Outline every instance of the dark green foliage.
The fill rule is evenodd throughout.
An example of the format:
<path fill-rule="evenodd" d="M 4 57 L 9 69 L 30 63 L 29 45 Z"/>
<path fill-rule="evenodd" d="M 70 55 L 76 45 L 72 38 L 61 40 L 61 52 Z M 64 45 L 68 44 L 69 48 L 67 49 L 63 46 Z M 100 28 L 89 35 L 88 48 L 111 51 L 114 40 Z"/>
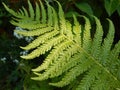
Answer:
<path fill-rule="evenodd" d="M 91 37 L 91 26 L 92 28 L 90 21 L 87 17 L 79 15 L 78 16 L 81 20 L 81 18 L 84 19 L 84 25 L 79 22 L 75 15 L 73 15 L 73 17 L 72 22 L 71 22 L 65 18 L 64 13 L 62 9 L 62 7 L 59 2 L 57 2 L 58 6 L 58 13 L 47 1 L 45 7 L 40 1 L 39 6 L 36 2 L 36 9 L 33 9 L 33 7 L 29 0 L 28 3 L 29 7 L 28 12 L 25 8 L 21 8 L 19 12 L 12 11 L 14 10 L 8 8 L 4 3 L 4 5 L 7 11 L 11 13 L 11 14 L 16 18 L 11 21 L 12 24 L 20 27 L 24 29 L 23 31 L 15 30 L 18 34 L 20 34 L 24 36 L 34 36 L 34 40 L 24 47 L 20 47 L 23 49 L 32 51 L 27 55 L 23 56 L 20 56 L 24 59 L 31 59 L 29 60 L 42 56 L 40 55 L 45 55 L 45 60 L 44 58 L 43 63 L 36 68 L 32 70 L 35 75 L 38 75 L 35 78 L 33 74 L 31 79 L 40 81 L 44 80 L 48 80 L 54 78 L 60 78 L 56 82 L 53 80 L 54 81 L 48 84 L 59 87 L 63 87 L 67 85 L 68 85 L 68 90 L 69 89 L 84 90 L 111 90 L 120 89 L 120 78 L 119 74 L 120 68 L 120 56 L 119 58 L 120 50 L 120 41 L 119 41 L 114 45 L 113 46 L 114 32 L 114 26 L 111 20 L 107 19 L 109 24 L 108 28 L 109 27 L 107 35 L 103 38 L 103 29 L 99 19 L 97 17 L 93 16 L 90 18 L 94 19 L 96 26 L 95 30 L 95 34 L 94 34 L 92 39 Z M 81 9 L 86 12 L 84 13 L 91 14 L 85 9 L 83 9 L 83 7 L 87 5 L 89 7 L 88 3 L 83 5 L 84 6 L 79 7 L 80 3 L 75 5 Z M 28 80 L 30 79 L 26 79 L 26 81 Z M 71 87 L 69 87 L 70 84 Z"/>
<path fill-rule="evenodd" d="M 119 11 L 120 7 L 119 9 L 120 5 L 120 0 L 104 0 L 104 5 L 107 12 L 110 17 L 117 9 L 117 12 L 120 13 Z"/>
<path fill-rule="evenodd" d="M 19 87 L 19 89 L 21 88 L 22 90 L 22 84 L 23 84 L 22 80 L 18 80 L 21 79 L 22 75 L 21 77 L 22 73 L 21 75 L 20 72 L 15 69 L 19 66 L 18 65 L 20 58 L 19 59 L 20 48 L 19 50 L 18 45 L 20 45 L 18 41 L 14 39 L 13 41 L 13 39 L 9 39 L 6 35 L 7 34 L 4 34 L 0 36 L 0 89 L 3 90 L 11 90 Z"/>

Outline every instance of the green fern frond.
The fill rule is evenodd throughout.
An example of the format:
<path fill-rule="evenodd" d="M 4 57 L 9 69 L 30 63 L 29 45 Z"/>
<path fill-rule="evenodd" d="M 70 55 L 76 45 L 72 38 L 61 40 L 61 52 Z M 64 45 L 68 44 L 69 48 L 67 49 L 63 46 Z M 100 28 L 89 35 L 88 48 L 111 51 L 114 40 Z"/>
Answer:
<path fill-rule="evenodd" d="M 35 21 L 38 21 L 38 23 L 41 17 L 40 9 L 38 3 L 36 3 L 36 7 L 35 11 L 36 9 L 35 14 Z"/>
<path fill-rule="evenodd" d="M 52 26 L 53 24 L 53 16 L 52 12 L 53 14 L 52 8 L 46 0 L 47 7 L 48 17 L 48 25 Z"/>
<path fill-rule="evenodd" d="M 26 22 L 22 23 L 22 22 L 19 23 L 12 20 L 11 22 L 12 24 L 20 27 L 24 29 L 31 30 L 29 31 L 36 29 L 43 28 L 49 26 L 46 24 L 41 24 L 33 21 L 28 23 L 29 22 L 24 23 Z M 32 25 L 31 26 L 31 24 L 32 24 Z"/>
<path fill-rule="evenodd" d="M 120 79 L 120 75 L 119 74 L 120 70 L 119 72 L 120 68 L 118 68 L 120 65 L 120 55 L 119 57 L 120 51 L 120 40 L 114 47 L 110 53 L 109 60 L 108 58 L 107 65 L 108 69 L 110 70 L 112 74 L 118 78 L 119 81 Z M 114 60 L 114 61 L 113 62 L 113 60 Z"/>
<path fill-rule="evenodd" d="M 83 17 L 85 20 L 85 24 L 83 34 L 83 47 L 89 54 L 91 47 L 91 37 L 90 33 L 91 25 L 89 19 L 84 16 Z"/>
<path fill-rule="evenodd" d="M 51 62 L 55 62 L 55 60 L 57 60 L 60 54 L 61 53 L 72 44 L 71 43 L 70 41 L 66 41 L 61 43 L 60 44 L 55 46 L 53 50 L 52 50 L 48 56 L 47 58 L 46 56 L 46 58 L 41 66 L 37 67 L 36 69 L 32 69 L 32 71 L 38 72 L 46 69 L 53 63 Z"/>
<path fill-rule="evenodd" d="M 46 15 L 46 11 L 41 1 L 40 2 L 41 10 L 42 14 L 41 17 L 42 15 L 41 19 L 42 17 L 41 21 L 42 23 L 46 23 L 46 17 L 47 19 Z"/>
<path fill-rule="evenodd" d="M 65 38 L 64 36 L 59 36 L 57 37 L 56 37 L 51 40 L 47 41 L 43 44 L 38 47 L 36 47 L 38 48 L 34 50 L 29 54 L 25 56 L 21 56 L 22 58 L 27 59 L 32 59 L 36 57 L 38 57 L 43 54 L 44 54 L 48 51 L 52 49 L 51 48 L 58 44 L 62 41 L 66 39 Z"/>
<path fill-rule="evenodd" d="M 74 36 L 74 41 L 80 45 L 82 44 L 80 38 L 81 40 L 81 35 L 80 37 L 81 31 L 82 33 L 81 27 L 78 21 L 77 22 L 77 17 L 76 19 L 75 15 L 73 15 L 74 22 L 73 31 L 74 35 L 73 38 Z M 70 33 L 70 30 L 69 31 Z M 71 34 L 71 36 L 72 36 L 72 35 Z"/>
<path fill-rule="evenodd" d="M 49 26 L 50 27 L 41 28 L 35 29 L 37 30 L 26 31 L 22 31 L 16 30 L 15 32 L 24 36 L 38 36 L 44 34 L 48 32 L 51 32 L 53 29 L 53 27 Z"/>
<path fill-rule="evenodd" d="M 74 38 L 72 31 L 72 27 L 71 23 L 67 21 L 66 24 L 66 29 L 67 27 L 66 32 L 66 36 L 71 40 L 73 40 L 73 36 Z"/>
<path fill-rule="evenodd" d="M 60 75 L 68 70 L 75 65 L 75 63 L 77 63 L 76 61 L 72 66 L 71 63 L 72 62 L 74 62 L 69 60 L 71 57 L 73 55 L 78 52 L 78 48 L 76 47 L 75 49 L 74 44 L 72 47 L 71 45 L 68 49 L 67 47 L 67 51 L 66 49 L 63 53 L 61 53 L 56 61 L 53 61 L 55 62 L 50 65 L 52 66 L 48 66 L 50 67 L 46 69 L 46 72 L 49 72 L 50 78 L 52 78 Z M 55 73 L 52 73 L 53 72 Z"/>
<path fill-rule="evenodd" d="M 43 61 L 43 63 L 36 68 L 32 70 L 36 77 L 32 77 L 33 80 L 44 80 L 61 76 L 61 77 L 60 81 L 56 82 L 50 82 L 49 84 L 54 86 L 61 87 L 68 85 L 76 81 L 77 82 L 74 88 L 76 88 L 76 90 L 111 90 L 120 89 L 120 76 L 118 75 L 120 64 L 120 56 L 119 58 L 120 50 L 120 41 L 114 45 L 113 46 L 114 32 L 114 26 L 111 20 L 108 19 L 109 24 L 109 28 L 107 36 L 103 39 L 103 29 L 99 19 L 97 17 L 93 16 L 94 19 L 96 24 L 96 29 L 93 38 L 91 38 L 91 33 L 92 27 L 90 21 L 87 17 L 83 16 L 80 16 L 80 18 L 83 18 L 85 22 L 84 25 L 80 24 L 80 23 L 75 15 L 73 15 L 73 23 L 65 19 L 64 13 L 62 9 L 62 7 L 58 1 L 56 1 L 58 5 L 58 12 L 46 1 L 45 0 L 46 6 L 40 1 L 39 4 L 37 2 L 35 10 L 29 0 L 28 2 L 29 9 L 28 11 L 23 7 L 19 11 L 18 13 L 9 8 L 4 4 L 3 4 L 8 12 L 10 12 L 15 18 L 11 22 L 12 24 L 20 27 L 26 30 L 21 31 L 17 30 L 14 31 L 24 36 L 36 36 L 35 40 L 34 40 L 29 44 L 26 46 L 21 48 L 25 50 L 32 50 L 28 55 L 22 56 L 20 56 L 24 59 L 32 59 L 38 57 L 43 54 L 47 53 L 46 57 Z"/>
<path fill-rule="evenodd" d="M 53 31 L 49 33 L 47 33 L 37 37 L 34 41 L 31 41 L 33 42 L 28 45 L 24 47 L 20 47 L 23 49 L 28 50 L 35 48 L 41 44 L 45 43 L 45 42 L 51 38 L 52 38 L 56 35 L 60 33 L 59 32 L 55 30 L 56 31 Z"/>
<path fill-rule="evenodd" d="M 87 72 L 87 75 L 85 77 L 78 86 L 76 90 L 89 90 L 89 89 L 91 86 L 95 81 L 96 77 L 98 77 L 98 75 L 99 75 L 101 71 L 100 72 L 100 68 L 95 65 L 96 66 L 91 67 L 93 68 L 88 71 L 90 72 Z M 94 88 L 93 90 L 95 90 Z"/>
<path fill-rule="evenodd" d="M 102 26 L 99 20 L 99 18 L 98 20 L 95 16 L 94 18 L 96 22 L 96 30 L 93 40 L 91 47 L 91 52 L 94 58 L 95 57 L 97 60 L 99 56 L 101 51 L 101 45 L 102 41 L 103 31 Z"/>
<path fill-rule="evenodd" d="M 99 60 L 103 61 L 101 62 L 105 64 L 109 57 L 109 52 L 110 52 L 113 41 L 114 37 L 114 26 L 113 26 L 111 21 L 108 19 L 107 19 L 109 22 L 109 30 L 107 35 L 105 39 L 104 40 L 102 48 L 101 46 L 102 50 L 101 48 L 102 52 L 101 50 L 101 56 L 98 58 L 102 58 Z M 104 58 L 104 62 L 103 60 Z"/>
<path fill-rule="evenodd" d="M 19 13 L 20 14 L 22 15 L 20 16 L 24 16 L 24 13 L 20 8 Z"/>
<path fill-rule="evenodd" d="M 28 6 L 29 10 L 30 17 L 34 19 L 35 14 L 34 16 L 34 10 L 32 4 L 31 5 L 30 0 L 28 0 L 28 4 L 29 8 Z"/>
<path fill-rule="evenodd" d="M 2 3 L 7 11 L 13 15 L 13 16 L 17 16 L 17 13 L 13 10 L 9 8 L 3 3 Z"/>
<path fill-rule="evenodd" d="M 29 17 L 29 15 L 27 11 L 23 6 L 22 9 L 24 13 L 25 16 L 28 17 Z"/>
<path fill-rule="evenodd" d="M 120 58 L 119 56 L 120 52 L 120 40 L 114 47 L 114 49 L 110 52 L 110 56 L 111 60 L 115 59 L 116 60 Z"/>
<path fill-rule="evenodd" d="M 60 28 L 61 30 L 60 29 L 61 34 L 67 34 L 65 33 L 66 29 L 66 22 L 63 10 L 62 9 L 62 8 L 61 4 L 57 1 L 56 1 L 58 5 L 59 9 L 58 15 L 59 17 Z"/>
<path fill-rule="evenodd" d="M 59 19 L 58 21 L 58 16 L 54 8 L 52 7 L 51 6 L 53 13 L 52 17 L 55 19 L 53 19 L 53 23 L 54 29 L 59 30 L 59 21 L 58 23 Z"/>
<path fill-rule="evenodd" d="M 79 75 L 83 73 L 90 68 L 93 63 L 91 62 L 93 61 L 86 61 L 86 58 L 88 58 L 82 55 L 77 56 L 80 58 L 76 59 L 81 61 L 79 61 L 80 63 L 79 64 L 69 70 L 69 72 L 66 72 L 65 76 L 63 77 L 61 81 L 54 83 L 50 83 L 50 85 L 57 86 L 58 87 L 62 87 L 71 83 L 73 83 L 71 82 L 79 76 Z M 76 60 L 75 59 L 75 61 L 76 61 Z"/>

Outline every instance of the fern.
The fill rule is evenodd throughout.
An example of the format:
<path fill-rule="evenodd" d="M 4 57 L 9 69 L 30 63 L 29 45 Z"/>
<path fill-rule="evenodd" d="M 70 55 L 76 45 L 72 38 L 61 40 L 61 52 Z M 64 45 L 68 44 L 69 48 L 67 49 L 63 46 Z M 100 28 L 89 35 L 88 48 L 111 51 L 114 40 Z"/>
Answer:
<path fill-rule="evenodd" d="M 71 88 L 76 88 L 76 90 L 109 90 L 120 89 L 120 76 L 118 75 L 120 67 L 120 56 L 119 58 L 120 50 L 120 40 L 112 49 L 112 45 L 114 37 L 114 26 L 111 20 L 107 19 L 109 23 L 109 28 L 107 36 L 103 39 L 103 31 L 102 26 L 99 20 L 99 19 L 94 16 L 93 17 L 96 23 L 96 31 L 92 40 L 91 36 L 90 31 L 92 27 L 88 18 L 84 16 L 80 16 L 81 19 L 82 17 L 85 21 L 85 25 L 81 25 L 75 16 L 74 14 L 73 17 L 73 23 L 65 19 L 64 13 L 61 6 L 59 2 L 56 1 L 59 9 L 58 14 L 55 10 L 47 1 L 46 4 L 46 8 L 40 0 L 40 3 L 36 3 L 36 6 L 35 11 L 31 4 L 29 0 L 28 2 L 29 8 L 28 12 L 24 7 L 17 12 L 13 11 L 13 10 L 8 8 L 3 2 L 3 4 L 7 11 L 13 15 L 14 17 L 12 21 L 10 22 L 14 25 L 19 26 L 24 29 L 26 30 L 22 31 L 16 30 L 14 31 L 24 36 L 37 36 L 37 38 L 31 42 L 31 43 L 26 46 L 21 48 L 25 50 L 33 50 L 29 54 L 25 56 L 20 56 L 24 59 L 28 59 L 27 60 L 35 58 L 40 56 L 40 55 L 48 53 L 48 54 L 42 64 L 36 68 L 32 70 L 35 75 L 37 75 L 37 77 L 33 77 L 30 79 L 37 80 L 43 80 L 57 77 L 62 76 L 61 80 L 57 82 L 50 82 L 50 85 L 61 87 L 71 84 L 76 81 L 76 85 Z"/>

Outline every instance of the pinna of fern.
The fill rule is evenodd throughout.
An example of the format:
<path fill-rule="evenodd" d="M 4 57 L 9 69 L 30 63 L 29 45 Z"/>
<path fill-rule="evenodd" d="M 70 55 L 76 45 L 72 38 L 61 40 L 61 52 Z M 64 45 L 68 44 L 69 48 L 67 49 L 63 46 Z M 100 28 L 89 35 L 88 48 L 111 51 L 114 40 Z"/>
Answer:
<path fill-rule="evenodd" d="M 120 77 L 118 74 L 120 70 L 120 56 L 119 58 L 120 50 L 120 41 L 113 46 L 115 47 L 112 48 L 114 36 L 114 26 L 111 20 L 107 19 L 109 23 L 109 28 L 108 33 L 104 39 L 103 36 L 103 29 L 99 19 L 97 17 L 93 16 L 92 17 L 94 18 L 96 25 L 96 31 L 93 38 L 91 38 L 91 33 L 90 35 L 91 27 L 90 21 L 87 17 L 79 15 L 81 16 L 79 17 L 84 19 L 85 23 L 83 27 L 77 19 L 75 15 L 73 15 L 73 22 L 72 24 L 69 20 L 65 19 L 64 13 L 62 9 L 62 7 L 59 2 L 56 1 L 58 5 L 58 14 L 56 11 L 47 1 L 45 6 L 40 0 L 39 2 L 41 3 L 36 3 L 36 7 L 35 10 L 29 0 L 28 3 L 29 8 L 28 12 L 24 7 L 17 12 L 13 11 L 13 10 L 8 8 L 3 2 L 3 4 L 7 11 L 11 13 L 14 17 L 12 21 L 11 22 L 13 25 L 18 26 L 26 30 L 22 31 L 16 30 L 14 31 L 24 36 L 34 36 L 36 37 L 31 43 L 26 46 L 21 48 L 25 50 L 33 50 L 29 54 L 25 56 L 20 57 L 27 60 L 31 59 L 30 60 L 34 58 L 41 56 L 40 55 L 48 53 L 45 59 L 41 65 L 34 69 L 32 69 L 33 73 L 38 76 L 30 78 L 36 80 L 44 80 L 61 76 L 61 80 L 57 82 L 52 82 L 48 84 L 59 87 L 61 87 L 72 84 L 72 82 L 76 82 L 75 88 L 74 86 L 71 88 L 78 90 L 109 90 L 120 89 Z"/>

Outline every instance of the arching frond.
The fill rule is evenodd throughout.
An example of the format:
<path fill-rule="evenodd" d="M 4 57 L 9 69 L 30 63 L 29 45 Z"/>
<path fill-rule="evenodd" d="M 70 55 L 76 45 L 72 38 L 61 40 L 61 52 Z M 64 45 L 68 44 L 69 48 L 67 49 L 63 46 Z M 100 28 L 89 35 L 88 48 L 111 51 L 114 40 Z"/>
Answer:
<path fill-rule="evenodd" d="M 39 22 L 39 21 L 41 17 L 40 9 L 38 3 L 36 3 L 35 16 L 35 20 Z"/>
<path fill-rule="evenodd" d="M 32 4 L 31 5 L 30 0 L 28 0 L 28 4 L 29 8 L 28 6 L 29 10 L 30 17 L 34 19 L 35 14 L 34 16 L 34 10 Z"/>
<path fill-rule="evenodd" d="M 38 36 L 43 34 L 47 32 L 49 32 L 53 30 L 53 27 L 49 26 L 50 27 L 41 28 L 35 29 L 37 30 L 27 31 L 22 31 L 16 30 L 15 32 L 24 36 Z"/>
<path fill-rule="evenodd" d="M 103 31 L 102 26 L 99 20 L 99 18 L 98 20 L 95 16 L 94 18 L 96 22 L 96 30 L 93 40 L 91 47 L 91 52 L 94 58 L 95 57 L 97 60 L 99 56 L 101 51 L 101 45 L 102 41 Z"/>
<path fill-rule="evenodd" d="M 36 36 L 32 42 L 24 47 L 21 47 L 22 49 L 27 50 L 31 50 L 31 52 L 25 56 L 21 56 L 21 58 L 26 59 L 33 59 L 43 54 L 46 56 L 41 65 L 34 69 L 32 69 L 33 73 L 37 76 L 31 78 L 34 80 L 44 80 L 61 76 L 60 80 L 59 81 L 51 82 L 49 84 L 54 86 L 61 87 L 71 84 L 71 83 L 76 81 L 77 82 L 75 86 L 76 87 L 72 86 L 78 90 L 111 90 L 120 89 L 120 77 L 118 73 L 119 73 L 120 68 L 120 41 L 114 45 L 113 46 L 114 32 L 114 26 L 111 20 L 107 19 L 109 24 L 109 28 L 108 33 L 104 39 L 103 36 L 103 29 L 99 19 L 97 17 L 93 16 L 93 20 L 94 19 L 96 24 L 95 33 L 92 39 L 91 37 L 91 33 L 92 27 L 90 21 L 87 17 L 83 16 L 78 17 L 84 19 L 84 25 L 81 24 L 75 15 L 73 15 L 73 22 L 71 22 L 65 18 L 64 13 L 62 9 L 62 7 L 58 1 L 54 1 L 58 3 L 58 11 L 57 11 L 46 1 L 45 0 L 46 5 L 45 5 L 40 1 L 41 2 L 35 4 L 37 8 L 33 8 L 32 4 L 28 1 L 29 10 L 28 10 L 23 7 L 17 12 L 13 11 L 13 10 L 8 8 L 5 4 L 3 4 L 8 12 L 10 12 L 14 17 L 14 18 L 11 22 L 13 25 L 18 26 L 24 29 L 23 31 L 15 30 L 15 32 L 24 36 Z"/>
<path fill-rule="evenodd" d="M 20 47 L 23 49 L 28 50 L 35 48 L 41 44 L 45 43 L 45 42 L 51 38 L 52 38 L 56 35 L 60 33 L 59 32 L 55 30 L 56 31 L 53 31 L 49 33 L 47 33 L 38 37 L 33 41 L 31 41 L 33 42 L 28 45 L 24 47 Z"/>

